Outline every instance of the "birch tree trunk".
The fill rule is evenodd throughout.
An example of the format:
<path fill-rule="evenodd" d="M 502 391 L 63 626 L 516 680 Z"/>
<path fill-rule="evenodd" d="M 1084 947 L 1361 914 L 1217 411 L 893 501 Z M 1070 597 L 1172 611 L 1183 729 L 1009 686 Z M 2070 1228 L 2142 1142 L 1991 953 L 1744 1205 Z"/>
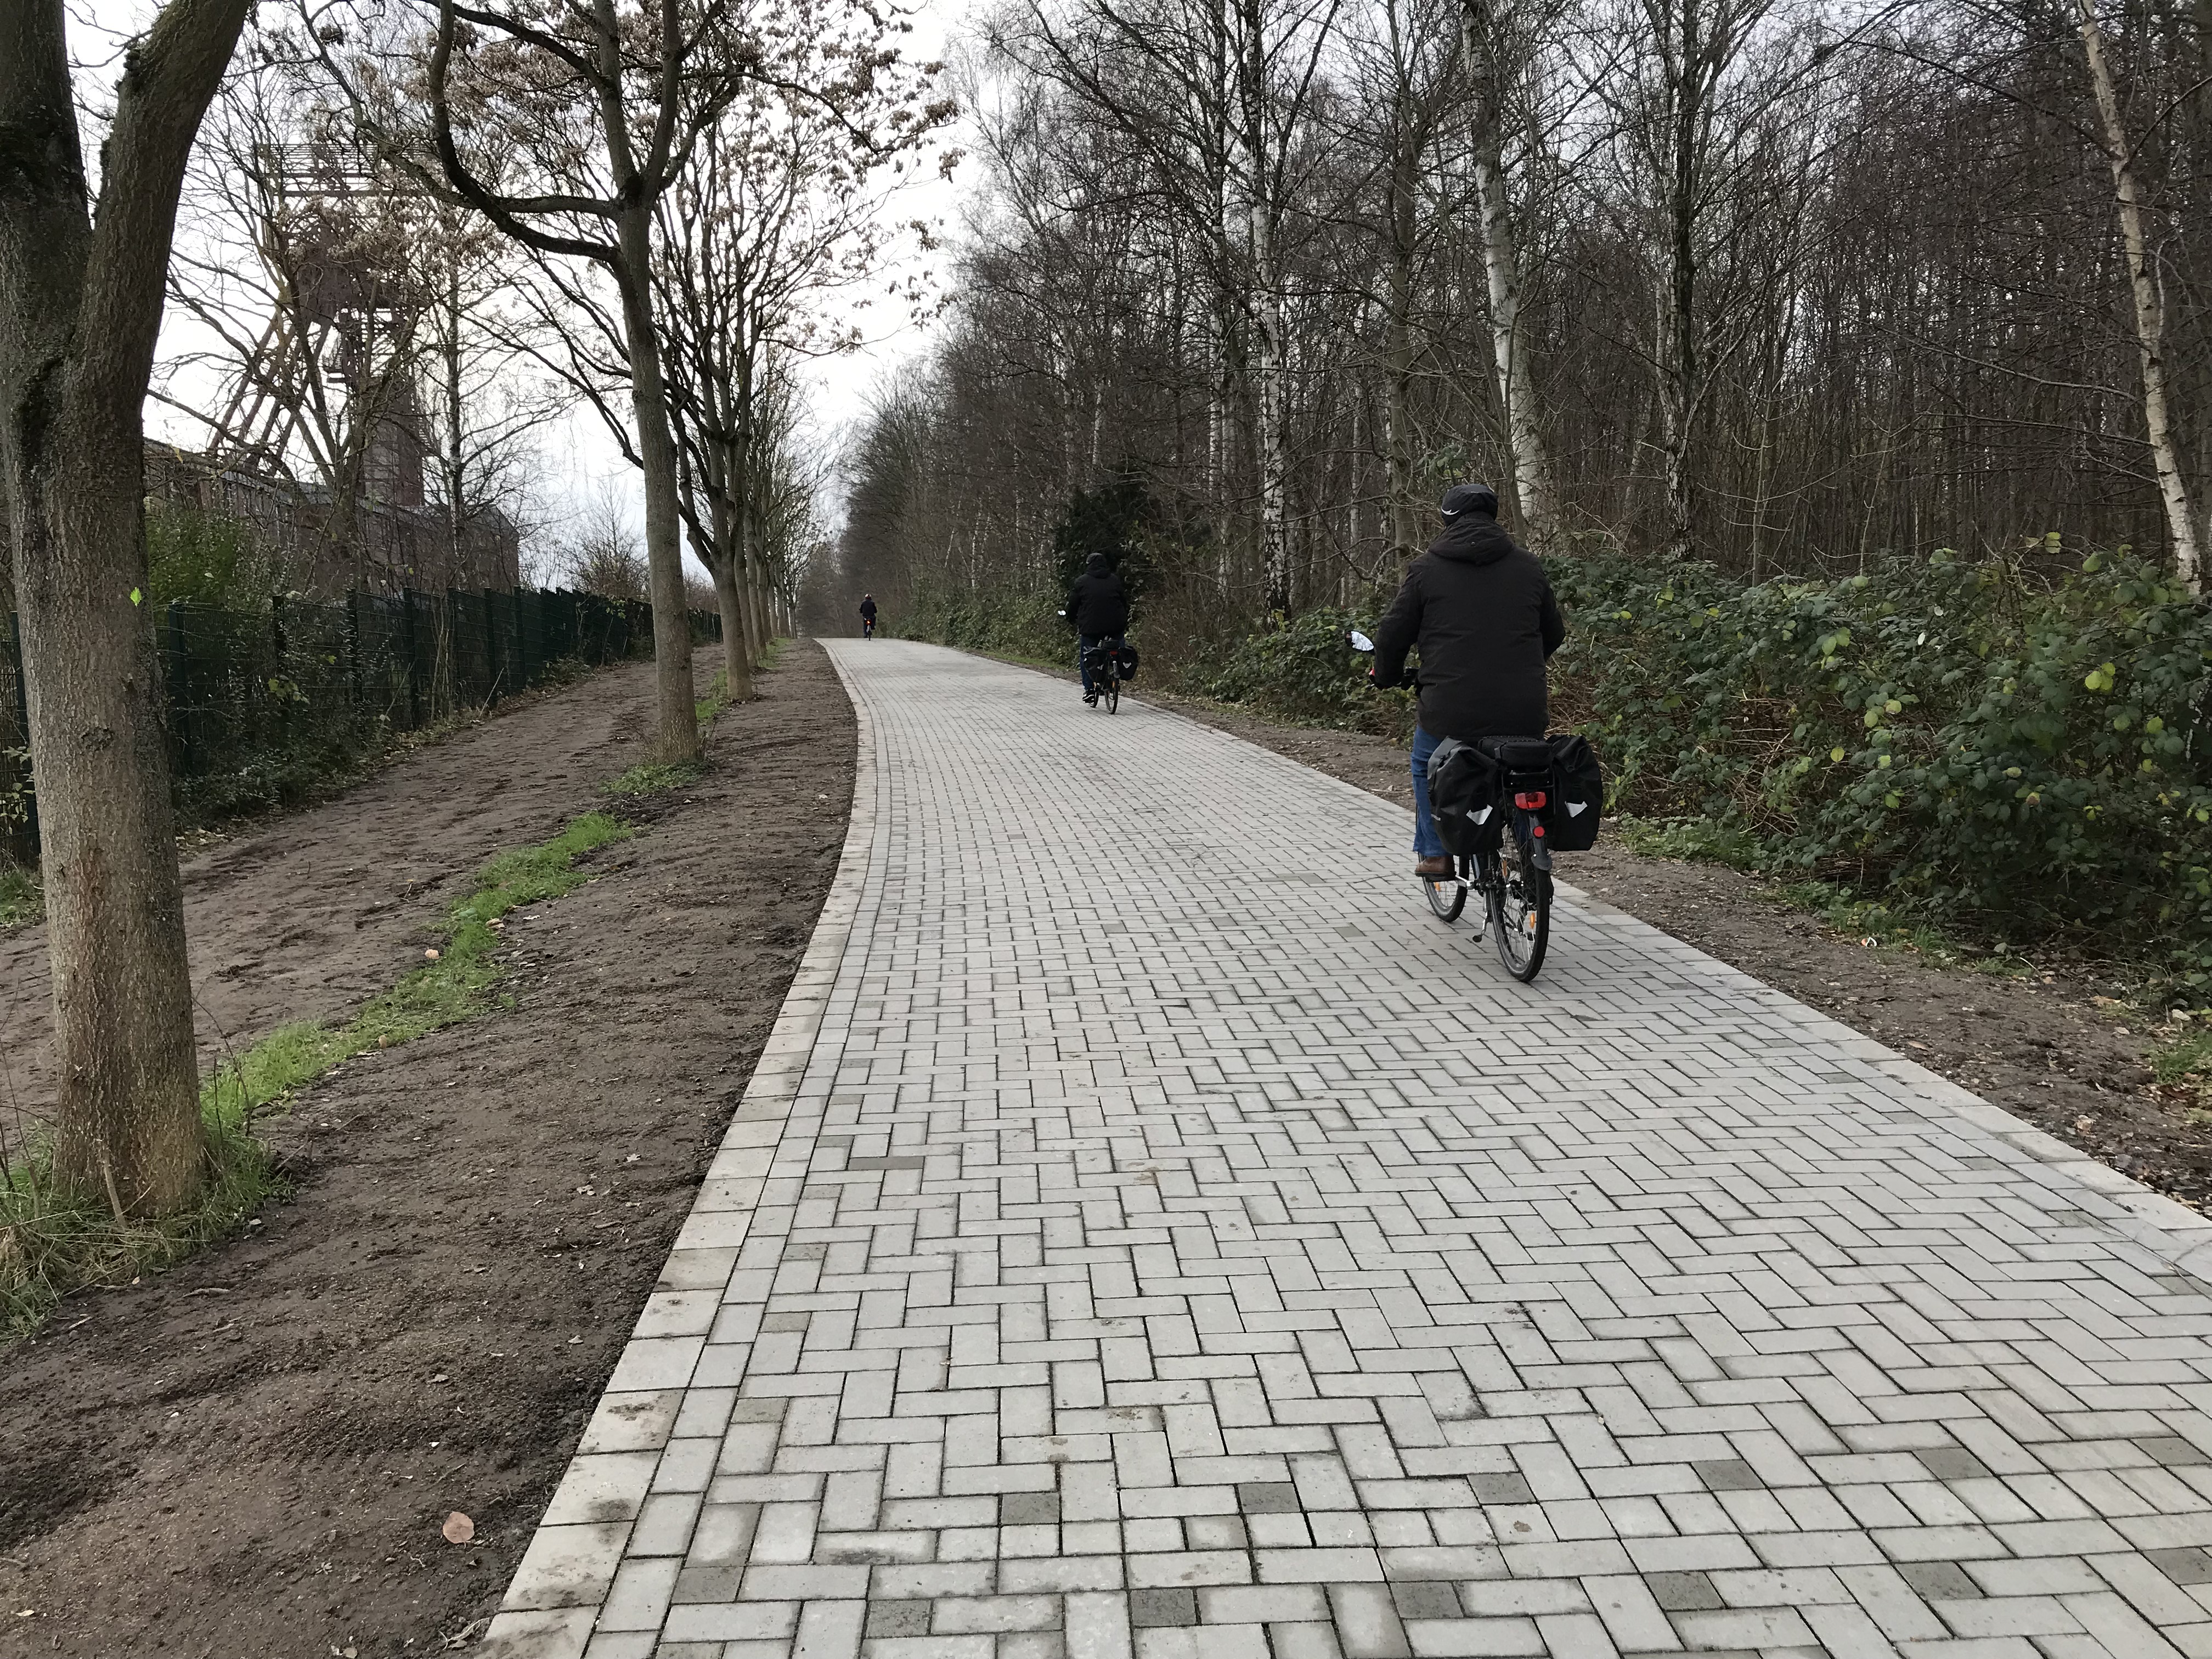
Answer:
<path fill-rule="evenodd" d="M 1524 532 L 1534 549 L 1547 551 L 1558 539 L 1557 514 L 1546 447 L 1529 368 L 1528 337 L 1522 325 L 1521 298 L 1523 283 L 1500 150 L 1494 125 L 1479 137 L 1472 162 L 1482 235 L 1482 252 L 1489 301 L 1492 358 Z"/>
<path fill-rule="evenodd" d="M 1489 307 L 1492 365 L 1523 533 L 1537 550 L 1547 550 L 1557 541 L 1557 511 L 1540 415 L 1533 385 L 1527 331 L 1522 327 L 1522 297 L 1525 283 L 1519 243 L 1513 222 L 1502 133 L 1506 117 L 1505 31 L 1490 0 L 1466 0 L 1462 18 L 1463 50 L 1475 84 L 1475 128 L 1470 158 Z"/>
<path fill-rule="evenodd" d="M 127 57 L 104 161 L 98 216 L 89 215 L 61 0 L 0 0 L 0 472 L 8 496 L 41 828 L 59 1083 L 54 1173 L 64 1194 L 136 1218 L 185 1207 L 202 1188 L 204 1155 L 186 951 L 156 648 L 144 605 L 143 416 L 182 176 L 192 141 L 250 10 L 249 0 L 171 0 Z"/>
<path fill-rule="evenodd" d="M 1420 550 L 1412 403 L 1413 358 L 1413 319 L 1419 155 L 1407 136 L 1402 120 L 1396 136 L 1387 216 L 1386 324 L 1384 388 L 1389 532 L 1395 559 L 1401 562 Z"/>
<path fill-rule="evenodd" d="M 2192 594 L 2203 593 L 2203 534 L 2191 497 L 2168 410 L 2162 349 L 2165 319 L 2163 299 L 2149 262 L 2142 194 L 2117 90 L 2106 55 L 2103 33 L 2092 0 L 2077 0 L 2081 36 L 2105 136 L 2104 148 L 2113 180 L 2129 271 L 2136 336 L 2139 349 L 2143 416 L 2177 575 Z"/>

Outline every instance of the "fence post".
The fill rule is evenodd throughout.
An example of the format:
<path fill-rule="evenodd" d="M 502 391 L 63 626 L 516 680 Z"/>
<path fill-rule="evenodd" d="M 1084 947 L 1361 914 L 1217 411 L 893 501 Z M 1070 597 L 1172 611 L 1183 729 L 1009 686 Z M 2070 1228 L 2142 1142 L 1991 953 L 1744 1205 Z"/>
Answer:
<path fill-rule="evenodd" d="M 270 620 L 270 657 L 266 675 L 255 674 L 254 695 L 263 714 L 255 741 L 269 744 L 276 732 L 289 722 L 289 712 L 283 708 L 273 682 L 283 677 L 286 643 L 282 594 L 271 592 Z"/>
<path fill-rule="evenodd" d="M 407 655 L 408 686 L 410 730 L 419 729 L 422 725 L 418 636 L 414 589 L 403 586 L 401 592 L 404 618 L 404 641 Z"/>
<path fill-rule="evenodd" d="M 179 775 L 191 775 L 193 754 L 191 712 L 189 707 L 190 676 L 183 617 L 183 602 L 172 600 L 166 612 L 166 686 L 173 732 L 178 750 Z"/>
<path fill-rule="evenodd" d="M 360 605 L 362 596 L 359 588 L 349 588 L 346 597 L 346 620 L 343 635 L 343 647 L 348 659 L 348 683 L 353 705 L 357 715 L 362 699 L 362 672 Z"/>
<path fill-rule="evenodd" d="M 488 686 L 486 700 L 487 707 L 495 707 L 501 696 L 501 665 L 492 592 L 487 588 L 481 592 Z"/>
<path fill-rule="evenodd" d="M 450 687 L 453 708 L 458 711 L 466 696 L 462 661 L 463 651 L 462 628 L 463 616 L 459 592 L 448 585 L 442 611 L 442 629 L 447 644 L 444 653 Z"/>
<path fill-rule="evenodd" d="M 30 733 L 27 705 L 27 688 L 21 649 L 21 626 L 19 614 L 11 612 L 9 617 L 9 645 L 11 656 L 16 721 L 22 736 L 25 761 L 23 771 L 23 798 L 26 803 L 27 848 L 34 864 L 40 857 L 41 847 L 35 775 L 29 764 Z"/>

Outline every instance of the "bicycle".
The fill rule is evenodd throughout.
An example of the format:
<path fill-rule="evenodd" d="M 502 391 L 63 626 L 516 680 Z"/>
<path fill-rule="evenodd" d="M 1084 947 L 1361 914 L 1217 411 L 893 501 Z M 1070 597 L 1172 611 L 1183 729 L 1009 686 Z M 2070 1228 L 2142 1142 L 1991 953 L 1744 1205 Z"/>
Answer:
<path fill-rule="evenodd" d="M 1482 895 L 1484 915 L 1474 930 L 1478 940 L 1489 931 L 1504 967 L 1519 982 L 1532 982 L 1541 969 L 1547 946 L 1553 887 L 1549 849 L 1544 846 L 1544 818 L 1552 783 L 1550 748 L 1540 739 L 1486 739 L 1504 769 L 1498 802 L 1508 816 L 1492 851 L 1454 855 L 1451 874 L 1419 878 L 1431 914 L 1449 926 L 1462 915 L 1471 888 Z M 1355 651 L 1372 653 L 1373 642 L 1356 629 L 1348 636 Z M 1418 676 L 1407 682 L 1418 690 Z"/>
<path fill-rule="evenodd" d="M 1120 651 L 1121 641 L 1106 638 L 1085 654 L 1091 690 L 1095 696 L 1093 706 L 1109 714 L 1117 713 L 1121 683 Z"/>
<path fill-rule="evenodd" d="M 1121 653 L 1125 642 L 1121 637 L 1105 637 L 1082 653 L 1079 665 L 1087 674 L 1086 702 L 1110 714 L 1118 712 L 1120 689 L 1124 678 L 1121 671 Z M 1068 612 L 1063 609 L 1055 613 L 1062 620 L 1067 619 Z"/>
<path fill-rule="evenodd" d="M 1500 960 L 1515 980 L 1532 982 L 1540 970 L 1547 952 L 1553 888 L 1549 851 L 1544 845 L 1543 813 L 1549 801 L 1550 775 L 1548 749 L 1529 739 L 1493 740 L 1503 752 L 1524 745 L 1545 753 L 1540 768 L 1506 762 L 1506 782 L 1499 794 L 1508 817 L 1492 851 L 1453 856 L 1453 874 L 1421 878 L 1431 912 L 1447 924 L 1458 920 L 1470 887 L 1482 893 L 1486 916 L 1475 930 L 1476 939 L 1491 930 Z"/>

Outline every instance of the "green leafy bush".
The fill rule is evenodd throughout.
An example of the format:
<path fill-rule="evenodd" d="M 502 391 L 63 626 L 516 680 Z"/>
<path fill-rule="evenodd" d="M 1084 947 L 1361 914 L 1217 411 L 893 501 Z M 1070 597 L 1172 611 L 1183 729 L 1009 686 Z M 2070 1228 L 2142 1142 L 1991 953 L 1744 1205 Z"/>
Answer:
<path fill-rule="evenodd" d="M 1058 612 L 1063 597 L 1043 590 L 943 591 L 924 587 L 913 594 L 907 616 L 886 618 L 887 631 L 971 651 L 1073 665 L 1075 637 Z"/>
<path fill-rule="evenodd" d="M 174 503 L 155 502 L 149 505 L 145 523 L 149 573 L 147 601 L 156 607 L 175 601 L 245 612 L 266 611 L 271 595 L 288 586 L 283 571 L 246 520 Z"/>
<path fill-rule="evenodd" d="M 2154 567 L 2123 551 L 2051 583 L 2011 562 L 1891 559 L 1847 580 L 1741 583 L 1703 565 L 1658 566 L 1612 556 L 1556 562 L 1552 577 L 1570 617 L 1570 644 L 1559 660 L 1562 710 L 1579 706 L 1613 779 L 1616 806 L 1655 817 L 1699 818 L 1759 840 L 1772 866 L 1839 878 L 1891 902 L 1972 917 L 1997 934 L 2027 939 L 2069 929 L 2156 960 L 2189 985 L 2212 981 L 2212 617 Z"/>
<path fill-rule="evenodd" d="M 1275 628 L 1242 637 L 1192 678 L 1199 691 L 1220 701 L 1246 705 L 1259 713 L 1291 721 L 1364 730 L 1402 737 L 1412 731 L 1412 702 L 1405 692 L 1377 693 L 1368 685 L 1368 657 L 1352 651 L 1346 636 L 1353 629 L 1371 633 L 1376 625 L 1375 611 L 1325 607 L 1309 611 Z"/>

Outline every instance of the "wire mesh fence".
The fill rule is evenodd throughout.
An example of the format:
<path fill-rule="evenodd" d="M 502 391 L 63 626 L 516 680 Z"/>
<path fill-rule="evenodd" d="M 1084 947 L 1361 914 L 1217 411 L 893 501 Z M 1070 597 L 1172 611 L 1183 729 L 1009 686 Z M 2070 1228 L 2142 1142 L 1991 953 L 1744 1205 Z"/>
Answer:
<path fill-rule="evenodd" d="M 280 599 L 252 612 L 173 602 L 154 619 L 164 675 L 170 757 L 179 817 L 190 823 L 297 799 L 399 733 L 421 729 L 469 708 L 483 708 L 575 668 L 652 654 L 654 622 L 651 605 L 558 589 L 379 594 L 353 591 L 334 604 Z M 37 856 L 36 793 L 29 752 L 19 623 L 10 615 L 0 648 L 0 854 L 27 865 Z M 696 644 L 720 639 L 718 616 L 695 611 L 687 618 Z"/>

